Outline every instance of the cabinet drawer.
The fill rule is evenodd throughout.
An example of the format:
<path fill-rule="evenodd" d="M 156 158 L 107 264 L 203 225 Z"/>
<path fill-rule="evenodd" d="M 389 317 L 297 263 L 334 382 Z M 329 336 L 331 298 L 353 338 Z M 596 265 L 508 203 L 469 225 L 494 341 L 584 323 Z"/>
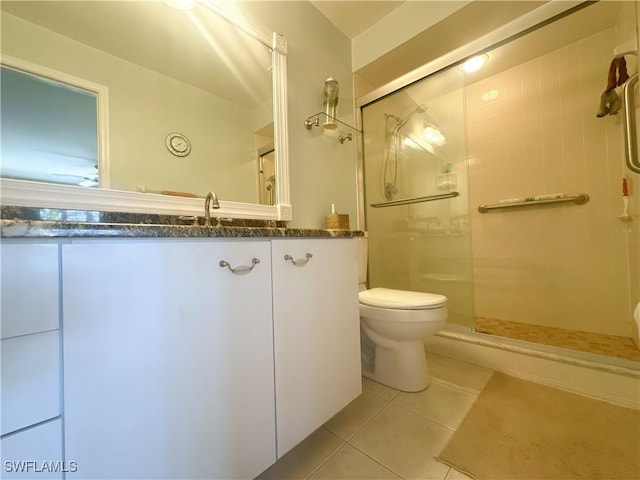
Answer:
<path fill-rule="evenodd" d="M 50 331 L 1 340 L 1 415 L 1 433 L 5 434 L 60 415 L 59 342 L 59 331 Z"/>
<path fill-rule="evenodd" d="M 12 244 L 3 242 L 0 249 L 1 263 L 1 338 L 5 338 L 50 330 L 58 328 L 58 244 Z"/>
<path fill-rule="evenodd" d="M 5 437 L 1 440 L 2 462 L 2 479 L 63 479 L 63 470 L 75 468 L 73 464 L 63 465 L 62 460 L 61 421 L 58 419 Z"/>

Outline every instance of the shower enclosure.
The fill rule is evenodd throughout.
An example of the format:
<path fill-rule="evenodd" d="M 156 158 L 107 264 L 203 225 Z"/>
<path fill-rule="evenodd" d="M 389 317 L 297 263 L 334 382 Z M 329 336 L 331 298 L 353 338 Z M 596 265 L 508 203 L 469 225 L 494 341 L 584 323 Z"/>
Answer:
<path fill-rule="evenodd" d="M 640 297 L 639 175 L 624 167 L 623 115 L 614 112 L 618 104 L 606 104 L 609 113 L 599 117 L 602 95 L 614 69 L 617 80 L 637 72 L 636 2 L 598 2 L 481 52 L 485 65 L 474 73 L 464 72 L 460 61 L 361 106 L 363 133 L 363 169 L 366 228 L 369 233 L 369 285 L 437 293 L 448 296 L 449 323 L 483 332 L 636 361 L 640 360 L 633 310 Z M 625 217 L 623 192 L 629 205 Z"/>
<path fill-rule="evenodd" d="M 369 285 L 442 294 L 448 297 L 449 321 L 466 326 L 473 326 L 473 294 L 468 191 L 465 142 L 463 74 L 455 68 L 430 77 L 428 88 L 419 82 L 362 109 L 365 143 L 365 183 L 367 226 L 369 234 Z"/>

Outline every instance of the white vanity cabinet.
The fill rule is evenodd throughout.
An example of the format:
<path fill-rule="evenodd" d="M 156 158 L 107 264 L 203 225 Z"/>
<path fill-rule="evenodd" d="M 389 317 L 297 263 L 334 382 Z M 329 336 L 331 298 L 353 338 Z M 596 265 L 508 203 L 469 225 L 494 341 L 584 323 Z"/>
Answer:
<path fill-rule="evenodd" d="M 88 239 L 2 240 L 2 444 L 3 478 L 25 477 L 6 470 L 6 461 L 33 461 L 28 477 L 34 477 L 34 468 L 55 467 L 55 472 L 38 472 L 35 478 L 129 479 L 162 478 L 253 479 L 361 393 L 356 239 L 299 238 L 243 239 L 206 238 Z"/>
<path fill-rule="evenodd" d="M 270 247 L 270 241 L 258 240 L 229 241 L 210 239 L 116 240 L 77 241 L 63 246 L 64 390 L 64 421 L 66 458 L 77 462 L 77 472 L 67 474 L 67 478 L 191 478 L 253 478 L 276 460 Z M 234 274 L 229 268 L 247 266 Z M 230 264 L 221 268 L 220 261 Z"/>
<path fill-rule="evenodd" d="M 0 403 L 1 407 L 1 426 L 2 478 L 62 478 L 62 435 L 60 425 L 60 348 L 59 325 L 59 248 L 57 244 L 45 242 L 19 242 L 3 241 L 0 247 L 1 259 L 1 375 Z"/>
<path fill-rule="evenodd" d="M 273 239 L 272 244 L 273 291 L 277 436 L 278 458 L 283 455 L 361 393 L 361 376 L 358 299 L 357 242 L 354 238 L 334 239 Z"/>

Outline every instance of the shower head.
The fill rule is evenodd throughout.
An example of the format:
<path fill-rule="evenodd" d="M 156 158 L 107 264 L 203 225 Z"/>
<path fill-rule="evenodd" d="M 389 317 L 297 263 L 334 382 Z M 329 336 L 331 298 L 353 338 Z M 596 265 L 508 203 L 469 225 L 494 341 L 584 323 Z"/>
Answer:
<path fill-rule="evenodd" d="M 408 122 L 416 113 L 425 113 L 429 107 L 425 104 L 420 104 L 413 108 L 405 117 L 401 122 L 401 126 L 402 126 Z"/>
<path fill-rule="evenodd" d="M 394 130 L 398 130 L 404 126 L 416 113 L 425 113 L 429 107 L 425 104 L 420 104 L 415 107 L 409 111 L 406 116 L 402 119 L 395 115 L 391 114 L 385 114 L 385 119 L 392 118 L 396 121 L 396 126 L 395 124 Z"/>

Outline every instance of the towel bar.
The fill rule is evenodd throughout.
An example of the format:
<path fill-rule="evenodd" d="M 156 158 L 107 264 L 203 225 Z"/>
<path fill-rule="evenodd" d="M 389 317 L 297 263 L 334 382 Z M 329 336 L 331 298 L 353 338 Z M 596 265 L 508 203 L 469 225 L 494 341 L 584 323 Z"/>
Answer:
<path fill-rule="evenodd" d="M 455 191 L 453 192 L 417 197 L 413 197 L 370 204 L 371 207 L 376 208 L 393 206 L 413 204 L 414 203 L 419 203 L 450 198 L 457 197 L 460 193 Z"/>
<path fill-rule="evenodd" d="M 490 210 L 517 207 L 525 207 L 543 204 L 571 202 L 578 204 L 584 204 L 589 201 L 589 197 L 585 192 L 580 194 L 546 199 L 523 201 L 521 202 L 505 203 L 486 205 L 482 203 L 478 208 L 479 213 L 485 213 Z"/>

